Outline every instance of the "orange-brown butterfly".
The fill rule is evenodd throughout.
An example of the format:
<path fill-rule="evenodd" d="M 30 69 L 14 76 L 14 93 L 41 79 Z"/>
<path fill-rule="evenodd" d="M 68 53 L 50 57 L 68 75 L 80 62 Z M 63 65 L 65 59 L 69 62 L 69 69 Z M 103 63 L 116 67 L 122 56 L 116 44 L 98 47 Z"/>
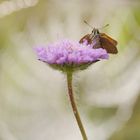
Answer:
<path fill-rule="evenodd" d="M 82 43 L 84 43 L 84 41 L 88 42 L 86 43 L 92 45 L 94 49 L 95 48 L 101 48 L 105 49 L 108 53 L 117 54 L 118 52 L 117 47 L 116 49 L 117 44 L 118 44 L 116 40 L 113 39 L 104 33 L 100 33 L 98 29 L 94 28 L 91 26 L 85 21 L 84 21 L 85 23 L 89 25 L 89 26 L 93 28 L 92 33 L 90 34 L 88 34 L 81 38 L 79 42 Z M 104 27 L 108 26 L 108 24 L 104 26 Z"/>

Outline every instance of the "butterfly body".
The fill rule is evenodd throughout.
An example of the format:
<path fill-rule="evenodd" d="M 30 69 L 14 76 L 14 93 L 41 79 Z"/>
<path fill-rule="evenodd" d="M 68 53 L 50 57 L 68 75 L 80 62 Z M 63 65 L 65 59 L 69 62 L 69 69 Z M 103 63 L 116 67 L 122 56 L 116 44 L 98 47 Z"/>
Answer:
<path fill-rule="evenodd" d="M 113 39 L 104 33 L 100 33 L 98 29 L 94 28 L 93 29 L 91 34 L 88 34 L 81 38 L 79 42 L 82 43 L 84 43 L 86 40 L 87 44 L 90 44 L 94 49 L 98 48 L 102 48 L 104 49 L 109 53 L 115 54 L 119 52 L 118 51 L 116 47 L 117 43 L 117 41 Z"/>

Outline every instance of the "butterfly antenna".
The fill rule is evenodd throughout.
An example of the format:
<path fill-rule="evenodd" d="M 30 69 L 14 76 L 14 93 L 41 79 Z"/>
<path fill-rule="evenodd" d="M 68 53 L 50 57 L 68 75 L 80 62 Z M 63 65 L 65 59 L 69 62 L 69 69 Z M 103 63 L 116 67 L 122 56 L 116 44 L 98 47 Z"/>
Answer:
<path fill-rule="evenodd" d="M 86 24 L 93 29 L 94 29 L 85 19 L 84 22 Z"/>
<path fill-rule="evenodd" d="M 108 27 L 110 25 L 108 24 L 105 25 L 97 29 L 102 29 Z M 85 19 L 84 22 L 86 24 L 93 29 L 95 28 L 89 24 Z"/>
<path fill-rule="evenodd" d="M 104 26 L 99 28 L 99 29 L 103 29 L 109 26 L 109 24 L 108 24 L 104 25 Z"/>

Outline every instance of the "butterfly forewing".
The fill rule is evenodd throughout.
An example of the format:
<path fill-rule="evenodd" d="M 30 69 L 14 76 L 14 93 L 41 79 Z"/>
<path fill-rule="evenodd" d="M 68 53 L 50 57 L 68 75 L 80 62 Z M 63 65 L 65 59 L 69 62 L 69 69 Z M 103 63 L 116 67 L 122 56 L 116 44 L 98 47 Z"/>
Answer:
<path fill-rule="evenodd" d="M 91 44 L 92 42 L 92 40 L 90 38 L 90 34 L 88 34 L 86 35 L 80 39 L 79 43 L 84 43 L 84 41 L 87 41 L 88 44 Z"/>
<path fill-rule="evenodd" d="M 118 53 L 118 51 L 116 47 L 117 43 L 117 41 L 113 39 L 104 33 L 100 33 L 100 40 L 102 48 L 106 49 L 108 53 L 110 53 L 114 54 Z"/>

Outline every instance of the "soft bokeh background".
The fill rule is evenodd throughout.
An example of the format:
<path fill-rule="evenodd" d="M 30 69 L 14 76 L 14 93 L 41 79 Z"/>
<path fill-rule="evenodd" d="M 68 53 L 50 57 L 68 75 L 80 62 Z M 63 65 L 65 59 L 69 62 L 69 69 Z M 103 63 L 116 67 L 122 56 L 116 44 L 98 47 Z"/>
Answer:
<path fill-rule="evenodd" d="M 74 86 L 78 107 L 88 134 L 89 140 L 140 140 L 140 53 L 140 0 L 63 0 L 0 0 L 0 140 L 81 140 L 81 136 L 71 110 L 71 107 L 68 100 L 65 76 L 60 72 L 53 70 L 44 64 L 38 61 L 34 52 L 33 48 L 37 45 L 55 41 L 62 38 L 69 38 L 74 40 L 78 40 L 84 35 L 91 32 L 91 28 L 84 24 L 82 20 L 86 20 L 92 25 L 96 27 L 100 27 L 108 23 L 111 25 L 101 31 L 107 33 L 118 41 L 118 47 L 119 53 L 110 57 L 110 61 L 102 61 L 95 64 L 86 71 L 75 73 Z"/>

